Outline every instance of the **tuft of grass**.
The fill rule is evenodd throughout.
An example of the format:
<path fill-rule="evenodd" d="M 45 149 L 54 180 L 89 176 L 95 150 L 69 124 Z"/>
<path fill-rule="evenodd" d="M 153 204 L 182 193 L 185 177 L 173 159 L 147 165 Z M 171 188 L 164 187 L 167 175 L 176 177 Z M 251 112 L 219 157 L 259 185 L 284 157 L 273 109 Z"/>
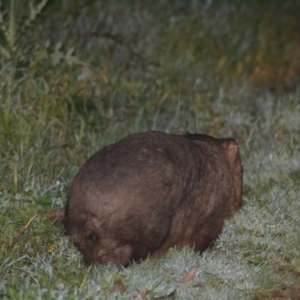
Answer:
<path fill-rule="evenodd" d="M 0 18 L 0 289 L 0 298 L 8 299 L 252 299 L 295 298 L 299 293 L 300 278 L 299 225 L 300 220 L 299 189 L 300 152 L 299 23 L 298 19 L 299 1 L 156 1 L 75 1 L 71 2 L 14 0 L 2 2 Z M 81 164 L 95 151 L 129 134 L 148 130 L 160 130 L 172 133 L 182 130 L 209 134 L 219 137 L 234 136 L 239 143 L 244 167 L 244 203 L 242 208 L 226 225 L 215 246 L 201 255 L 186 247 L 170 249 L 164 257 L 156 261 L 150 259 L 123 269 L 110 265 L 86 268 L 79 253 L 63 235 L 63 229 L 56 226 L 56 219 L 48 216 L 50 210 L 64 208 L 69 185 Z"/>

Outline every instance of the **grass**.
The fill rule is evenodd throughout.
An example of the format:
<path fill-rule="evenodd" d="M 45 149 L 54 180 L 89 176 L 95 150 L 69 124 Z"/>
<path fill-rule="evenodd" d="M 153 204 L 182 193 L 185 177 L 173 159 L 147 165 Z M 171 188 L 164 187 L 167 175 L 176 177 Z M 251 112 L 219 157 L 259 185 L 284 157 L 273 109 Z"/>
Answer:
<path fill-rule="evenodd" d="M 0 44 L 0 294 L 1 299 L 263 299 L 299 299 L 300 291 L 300 201 L 300 90 L 299 1 L 158 1 L 154 4 L 150 1 L 64 1 L 62 5 L 52 0 L 45 8 L 37 3 L 32 7 L 24 2 L 15 0 L 13 8 L 9 2 L 4 2 L 2 9 Z M 157 261 L 147 260 L 123 270 L 111 265 L 85 268 L 80 255 L 63 235 L 63 230 L 55 225 L 55 219 L 48 214 L 50 210 L 64 207 L 69 186 L 80 165 L 96 150 L 129 134 L 153 129 L 172 133 L 181 130 L 210 134 L 218 137 L 233 136 L 239 141 L 244 169 L 244 206 L 226 225 L 214 248 L 200 255 L 188 248 L 170 250 L 165 257 Z M 196 265 L 197 270 L 186 283 L 181 281 Z M 29 17 L 34 7 L 36 14 L 33 21 Z M 24 6 L 19 14 L 20 2 Z"/>

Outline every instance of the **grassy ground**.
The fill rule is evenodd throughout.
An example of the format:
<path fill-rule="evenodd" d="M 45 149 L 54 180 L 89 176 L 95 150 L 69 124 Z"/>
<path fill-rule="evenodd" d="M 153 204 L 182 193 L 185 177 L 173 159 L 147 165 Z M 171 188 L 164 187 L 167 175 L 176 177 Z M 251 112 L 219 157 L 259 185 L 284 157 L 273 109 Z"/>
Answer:
<path fill-rule="evenodd" d="M 52 3 L 42 8 L 43 1 L 34 10 L 22 0 L 4 2 L 0 42 L 0 299 L 280 299 L 300 299 L 300 84 L 300 6 L 299 1 L 154 1 L 68 1 L 57 7 Z M 79 166 L 96 150 L 129 134 L 153 129 L 172 133 L 181 130 L 210 134 L 219 137 L 234 136 L 239 142 L 245 171 L 243 208 L 229 221 L 215 247 L 200 255 L 187 248 L 170 250 L 165 257 L 157 261 L 149 260 L 122 270 L 110 264 L 86 269 L 79 254 L 63 235 L 63 230 L 54 225 L 56 219 L 47 212 L 64 206 L 69 185 Z"/>

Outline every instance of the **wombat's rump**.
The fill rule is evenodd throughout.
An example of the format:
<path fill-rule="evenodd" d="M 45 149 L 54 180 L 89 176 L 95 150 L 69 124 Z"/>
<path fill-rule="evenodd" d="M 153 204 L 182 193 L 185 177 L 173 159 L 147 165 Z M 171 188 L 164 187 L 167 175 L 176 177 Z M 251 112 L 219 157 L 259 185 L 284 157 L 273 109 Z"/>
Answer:
<path fill-rule="evenodd" d="M 172 246 L 191 245 L 195 250 L 202 251 L 211 246 L 222 230 L 224 220 L 241 206 L 242 180 L 242 168 L 237 143 L 232 139 L 216 139 L 210 136 L 197 134 L 173 135 L 154 131 L 129 136 L 121 141 L 104 148 L 90 157 L 77 174 L 72 184 L 68 198 L 64 222 L 67 234 L 82 253 L 87 264 L 111 262 L 125 266 L 132 260 L 144 259 L 148 256 L 158 257 L 166 252 Z"/>

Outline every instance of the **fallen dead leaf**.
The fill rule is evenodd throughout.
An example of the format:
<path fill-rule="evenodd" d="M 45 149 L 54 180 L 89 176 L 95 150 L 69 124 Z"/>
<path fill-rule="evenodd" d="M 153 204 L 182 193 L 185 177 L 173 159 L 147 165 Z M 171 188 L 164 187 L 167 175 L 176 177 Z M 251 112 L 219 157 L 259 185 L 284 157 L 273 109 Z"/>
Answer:
<path fill-rule="evenodd" d="M 54 209 L 48 212 L 47 213 L 47 217 L 50 218 L 63 217 L 65 212 L 65 211 L 64 207 L 63 209 Z"/>
<path fill-rule="evenodd" d="M 54 225 L 58 227 L 62 227 L 63 225 L 63 221 L 65 210 L 64 208 L 60 209 L 54 209 L 48 212 L 47 213 L 47 218 L 50 219 L 57 219 L 55 220 L 54 221 Z"/>
<path fill-rule="evenodd" d="M 193 267 L 186 275 L 182 277 L 181 282 L 184 283 L 188 282 L 192 277 L 195 273 L 197 269 L 197 267 Z"/>
<path fill-rule="evenodd" d="M 123 282 L 120 280 L 119 280 L 115 282 L 114 285 L 123 295 L 124 291 L 125 293 L 127 289 Z"/>
<path fill-rule="evenodd" d="M 146 290 L 137 290 L 134 294 L 136 295 L 134 296 L 139 296 L 143 299 L 146 299 L 148 291 Z"/>

